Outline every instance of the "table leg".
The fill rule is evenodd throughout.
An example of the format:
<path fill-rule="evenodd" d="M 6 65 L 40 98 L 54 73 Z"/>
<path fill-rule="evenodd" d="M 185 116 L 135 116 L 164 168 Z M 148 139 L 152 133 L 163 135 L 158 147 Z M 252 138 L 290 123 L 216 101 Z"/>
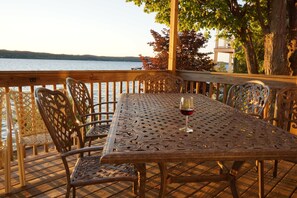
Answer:
<path fill-rule="evenodd" d="M 230 171 L 229 172 L 229 178 L 230 186 L 233 197 L 233 198 L 237 198 L 239 197 L 236 186 L 236 177 L 240 168 L 241 168 L 244 163 L 244 161 L 234 161 L 234 162 Z"/>
<path fill-rule="evenodd" d="M 230 186 L 233 198 L 239 198 L 236 186 L 236 177 L 232 175 L 229 175 L 230 178 L 229 181 Z"/>
<path fill-rule="evenodd" d="M 259 161 L 258 162 L 258 180 L 259 192 L 259 196 L 260 198 L 264 197 L 264 162 L 265 161 L 261 160 Z"/>
<path fill-rule="evenodd" d="M 138 175 L 138 191 L 139 189 L 138 193 L 140 198 L 144 198 L 145 196 L 145 190 L 146 174 L 146 165 L 143 163 L 137 163 L 139 164 L 135 164 L 136 169 L 137 167 Z M 134 190 L 136 190 L 135 188 L 134 186 Z"/>
<path fill-rule="evenodd" d="M 161 182 L 160 186 L 161 185 L 159 193 L 159 197 L 162 198 L 164 198 L 166 194 L 167 182 L 168 173 L 166 163 L 158 163 L 160 171 Z"/>

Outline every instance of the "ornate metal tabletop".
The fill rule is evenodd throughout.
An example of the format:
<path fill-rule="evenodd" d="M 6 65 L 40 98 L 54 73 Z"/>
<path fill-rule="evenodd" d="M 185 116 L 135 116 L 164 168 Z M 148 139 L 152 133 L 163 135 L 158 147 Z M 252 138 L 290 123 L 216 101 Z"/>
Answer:
<path fill-rule="evenodd" d="M 289 159 L 297 159 L 297 137 L 262 120 L 252 117 L 226 105 L 220 102 L 198 94 L 191 94 L 194 99 L 195 111 L 189 118 L 189 124 L 194 129 L 193 133 L 188 133 L 178 130 L 185 125 L 185 117 L 180 112 L 178 107 L 180 99 L 184 94 L 163 94 L 122 94 L 119 101 L 112 123 L 110 131 L 104 149 L 101 161 L 111 163 L 125 163 L 166 162 L 198 160 L 204 161 L 209 160 L 213 161 L 222 160 L 256 160 Z"/>

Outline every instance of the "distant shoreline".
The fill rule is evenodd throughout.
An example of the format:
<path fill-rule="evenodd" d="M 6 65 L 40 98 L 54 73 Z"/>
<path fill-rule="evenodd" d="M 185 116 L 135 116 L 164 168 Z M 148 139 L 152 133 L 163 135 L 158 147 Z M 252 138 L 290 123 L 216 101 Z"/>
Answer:
<path fill-rule="evenodd" d="M 97 61 L 117 61 L 126 62 L 124 61 L 131 62 L 141 62 L 140 58 L 138 57 L 127 56 L 127 57 L 98 56 L 90 55 L 75 55 L 59 54 L 43 53 L 39 52 L 21 51 L 0 50 L 0 58 L 24 59 L 37 59 L 58 60 L 80 60 L 85 61 L 83 60 L 90 61 L 90 60 Z"/>

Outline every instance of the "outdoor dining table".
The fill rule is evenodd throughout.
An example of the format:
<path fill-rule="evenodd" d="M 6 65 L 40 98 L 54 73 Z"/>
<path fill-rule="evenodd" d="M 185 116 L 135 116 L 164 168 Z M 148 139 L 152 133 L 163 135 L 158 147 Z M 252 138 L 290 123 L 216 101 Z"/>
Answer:
<path fill-rule="evenodd" d="M 199 94 L 178 94 L 161 93 L 159 94 L 122 94 L 119 99 L 101 159 L 101 163 L 132 163 L 140 165 L 150 162 L 163 163 L 171 162 L 206 161 L 237 161 L 258 160 L 259 188 L 259 197 L 264 197 L 263 164 L 263 160 L 297 160 L 297 137 L 288 132 L 274 126 L 263 120 L 255 118 L 220 102 Z M 185 125 L 185 117 L 180 113 L 179 108 L 180 98 L 186 95 L 191 95 L 194 100 L 195 111 L 189 118 L 189 123 L 193 129 L 192 134 L 178 130 Z"/>

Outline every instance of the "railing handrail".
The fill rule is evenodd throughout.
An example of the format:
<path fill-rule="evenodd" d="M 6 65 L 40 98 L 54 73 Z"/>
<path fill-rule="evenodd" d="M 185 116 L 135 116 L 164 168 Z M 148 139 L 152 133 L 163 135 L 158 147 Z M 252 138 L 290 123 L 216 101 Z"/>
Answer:
<path fill-rule="evenodd" d="M 252 80 L 259 80 L 263 82 L 270 87 L 275 89 L 279 89 L 284 87 L 293 86 L 297 86 L 297 76 L 274 75 L 254 74 L 225 73 L 219 72 L 210 72 L 202 71 L 204 72 L 196 71 L 182 71 L 180 70 L 176 72 L 180 76 L 185 80 L 190 81 L 211 82 L 215 83 L 228 84 L 233 85 L 231 84 L 241 83 Z"/>
<path fill-rule="evenodd" d="M 154 71 L 132 70 L 86 70 L 80 71 L 82 70 L 46 71 L 39 71 L 33 70 L 35 71 L 0 71 L 0 87 L 26 86 L 45 85 L 61 84 L 65 84 L 65 78 L 70 77 L 81 80 L 88 83 L 99 82 L 105 82 L 128 81 L 134 80 L 136 76 L 143 73 L 148 73 L 165 72 L 167 71 Z"/>
<path fill-rule="evenodd" d="M 136 76 L 143 73 L 148 73 L 165 72 L 167 71 L 162 71 L 124 70 L 86 70 L 82 71 L 78 70 L 50 71 L 0 71 L 0 87 L 26 86 L 45 85 L 61 84 L 65 84 L 65 79 L 70 76 L 74 78 L 82 80 L 89 83 L 96 82 L 105 82 L 128 81 L 134 80 Z M 189 81 L 209 82 L 226 84 L 230 84 L 241 83 L 245 81 L 252 80 L 260 80 L 269 86 L 273 88 L 280 88 L 290 86 L 297 86 L 297 76 L 272 75 L 256 74 L 240 74 L 215 72 L 199 71 L 176 71 L 177 75 L 181 76 L 184 80 Z"/>

